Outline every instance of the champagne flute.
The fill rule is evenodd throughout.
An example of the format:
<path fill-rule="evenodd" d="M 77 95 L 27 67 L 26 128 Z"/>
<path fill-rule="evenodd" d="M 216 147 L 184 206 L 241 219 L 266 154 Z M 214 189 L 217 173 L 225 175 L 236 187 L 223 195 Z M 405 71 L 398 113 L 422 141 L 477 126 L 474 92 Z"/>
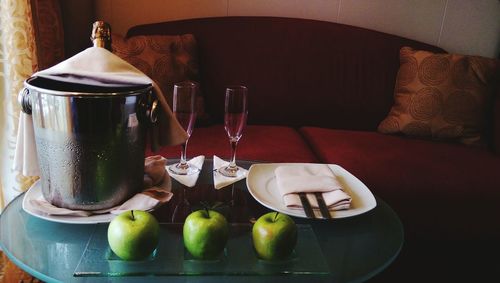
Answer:
<path fill-rule="evenodd" d="M 188 135 L 188 139 L 182 144 L 180 162 L 173 164 L 168 167 L 169 171 L 178 175 L 189 175 L 197 173 L 201 170 L 200 169 L 188 163 L 186 159 L 186 151 L 189 138 L 191 136 L 195 122 L 196 116 L 195 104 L 197 87 L 196 83 L 190 81 L 186 81 L 174 84 L 173 97 L 173 111 L 174 115 Z"/>
<path fill-rule="evenodd" d="M 236 150 L 238 142 L 242 135 L 243 130 L 246 124 L 247 116 L 247 95 L 248 91 L 245 86 L 230 86 L 226 88 L 225 105 L 225 111 L 224 124 L 227 135 L 228 135 L 231 148 L 231 157 L 230 162 L 228 165 L 218 169 L 219 173 L 227 177 L 238 177 L 241 173 L 236 164 Z"/>

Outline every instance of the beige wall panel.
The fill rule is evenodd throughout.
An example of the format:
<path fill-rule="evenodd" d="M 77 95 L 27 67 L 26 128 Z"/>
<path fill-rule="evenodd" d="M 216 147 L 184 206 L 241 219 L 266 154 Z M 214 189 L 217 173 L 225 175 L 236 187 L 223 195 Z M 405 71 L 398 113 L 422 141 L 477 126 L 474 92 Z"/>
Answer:
<path fill-rule="evenodd" d="M 448 0 L 444 22 L 442 35 L 439 44 L 440 46 L 450 52 L 474 55 L 479 55 L 494 58 L 500 58 L 500 1 L 496 0 Z"/>
<path fill-rule="evenodd" d="M 229 0 L 228 16 L 273 16 L 314 19 L 335 22 L 337 21 L 338 11 L 340 0 L 251 0 Z"/>
<path fill-rule="evenodd" d="M 436 44 L 438 42 L 446 0 L 342 0 L 340 5 L 339 22 L 393 34 L 413 39 L 432 44 Z"/>
<path fill-rule="evenodd" d="M 111 22 L 114 32 L 124 34 L 132 25 L 190 18 L 224 16 L 274 16 L 316 19 L 347 24 L 380 31 L 413 39 L 440 46 L 449 51 L 467 54 L 474 54 L 490 57 L 498 56 L 500 49 L 500 2 L 496 0 L 146 0 L 142 1 L 130 0 L 94 0 L 96 18 Z"/>
<path fill-rule="evenodd" d="M 110 22 L 115 33 L 125 34 L 128 29 L 135 25 L 147 23 L 152 23 L 173 20 L 192 18 L 197 18 L 223 16 L 227 15 L 227 0 L 167 0 L 144 0 L 140 1 L 134 0 L 111 0 L 111 18 Z"/>

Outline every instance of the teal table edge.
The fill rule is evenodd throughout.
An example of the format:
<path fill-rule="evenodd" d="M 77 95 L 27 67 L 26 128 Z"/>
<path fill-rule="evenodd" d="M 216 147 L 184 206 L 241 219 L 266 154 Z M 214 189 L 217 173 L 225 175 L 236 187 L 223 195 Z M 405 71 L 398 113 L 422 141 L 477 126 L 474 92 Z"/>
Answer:
<path fill-rule="evenodd" d="M 395 252 L 391 256 L 387 258 L 385 262 L 363 275 L 353 280 L 346 281 L 348 282 L 363 282 L 370 279 L 384 270 L 393 263 L 400 253 L 404 243 L 404 231 L 403 226 L 399 218 L 392 208 L 379 198 L 376 196 L 377 206 L 374 210 L 381 209 L 388 210 L 382 213 L 388 213 L 394 217 L 393 221 L 396 220 L 395 225 L 399 227 L 399 234 L 394 237 L 400 239 L 399 243 L 395 246 L 393 248 Z M 24 262 L 13 254 L 4 243 L 4 239 L 0 238 L 0 246 L 7 257 L 16 265 L 33 276 L 45 282 L 65 282 L 49 276 L 37 270 Z M 8 204 L 4 211 L 4 213 L 0 214 L 0 223 L 3 223 L 4 214 L 9 208 L 12 209 L 12 206 L 16 204 L 20 206 L 24 193 L 15 198 L 12 202 Z M 128 280 L 133 281 L 139 279 L 140 277 L 131 278 L 130 276 L 125 278 L 107 278 L 111 281 L 116 280 Z M 87 233 L 89 237 L 96 226 L 94 223 L 89 225 L 84 225 L 88 231 Z M 37 218 L 26 213 L 20 207 L 21 213 L 26 214 L 25 216 L 19 216 L 24 219 Z M 81 279 L 73 278 L 76 280 L 87 281 L 92 282 L 92 279 L 97 279 L 102 280 L 106 278 L 91 278 Z M 311 223 L 310 220 L 295 218 L 298 223 Z M 312 225 L 322 225 L 321 219 L 312 221 Z M 230 281 L 236 277 L 229 276 L 224 278 Z M 198 276 L 189 276 L 188 279 L 201 278 Z M 207 278 L 219 278 L 221 277 L 209 276 Z M 340 219 L 337 221 L 344 221 L 348 219 Z M 371 211 L 364 214 L 369 214 L 374 211 Z M 158 277 L 155 279 L 160 279 L 163 277 Z M 61 224 L 64 225 L 73 225 L 71 224 Z M 358 217 L 363 217 L 363 215 L 359 215 Z M 283 278 L 291 278 L 286 276 Z M 76 225 L 81 227 L 83 225 Z M 325 282 L 331 281 L 330 279 Z M 4 230 L 6 227 L 2 227 Z M 340 282 L 344 282 L 341 279 Z M 154 277 L 149 278 L 154 279 Z"/>
<path fill-rule="evenodd" d="M 27 265 L 26 265 L 17 258 L 4 246 L 3 241 L 2 242 L 0 238 L 0 247 L 2 251 L 7 257 L 10 261 L 23 270 L 33 276 L 42 281 L 47 282 L 62 282 L 49 277 L 44 274 L 39 272 Z M 21 199 L 23 198 L 25 193 L 22 193 L 10 202 L 4 209 L 4 211 L 15 202 L 18 198 Z M 4 212 L 0 213 L 0 220 L 3 214 L 3 213 Z"/>
<path fill-rule="evenodd" d="M 380 270 L 375 270 L 374 269 L 372 273 L 366 275 L 366 277 L 362 278 L 358 278 L 360 279 L 354 282 L 363 282 L 373 278 L 374 277 L 379 274 L 392 264 L 396 259 L 399 255 L 403 247 L 404 243 L 404 239 L 405 237 L 403 225 L 398 216 L 397 220 L 401 229 L 401 236 L 403 240 L 401 241 L 397 250 L 395 254 L 387 261 L 385 265 L 380 266 Z M 395 211 L 388 205 L 386 203 L 386 207 L 395 215 L 397 215 Z M 376 196 L 375 197 L 378 205 L 382 200 Z"/>

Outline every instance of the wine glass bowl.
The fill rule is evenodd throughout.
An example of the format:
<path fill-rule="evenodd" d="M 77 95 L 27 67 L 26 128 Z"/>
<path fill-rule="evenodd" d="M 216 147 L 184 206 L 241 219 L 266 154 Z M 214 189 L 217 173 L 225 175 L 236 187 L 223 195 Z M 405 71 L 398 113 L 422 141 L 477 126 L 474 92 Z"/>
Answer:
<path fill-rule="evenodd" d="M 228 165 L 218 169 L 219 173 L 227 177 L 237 177 L 241 174 L 236 163 L 236 150 L 238 142 L 242 136 L 243 130 L 246 124 L 247 116 L 248 112 L 247 107 L 247 97 L 248 89 L 244 86 L 239 85 L 237 86 L 230 86 L 226 88 L 225 103 L 224 128 L 228 136 L 231 148 L 231 159 Z"/>
<path fill-rule="evenodd" d="M 191 136 L 194 126 L 196 118 L 195 99 L 196 101 L 197 84 L 190 81 L 186 81 L 174 84 L 173 97 L 173 113 L 175 117 L 186 132 L 188 136 L 186 140 L 181 146 L 181 156 L 179 162 L 171 165 L 168 168 L 170 172 L 179 175 L 189 175 L 197 173 L 201 170 L 200 169 L 188 163 L 186 157 L 186 151 L 189 138 Z"/>

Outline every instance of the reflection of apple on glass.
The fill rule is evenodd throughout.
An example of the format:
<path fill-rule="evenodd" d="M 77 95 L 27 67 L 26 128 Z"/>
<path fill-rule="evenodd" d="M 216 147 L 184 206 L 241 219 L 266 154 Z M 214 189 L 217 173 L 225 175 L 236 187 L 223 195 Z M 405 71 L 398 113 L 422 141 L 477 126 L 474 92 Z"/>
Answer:
<path fill-rule="evenodd" d="M 224 248 L 228 239 L 228 224 L 224 216 L 220 213 L 216 211 L 207 209 L 203 209 L 192 212 L 186 219 L 183 228 L 183 236 L 184 244 L 186 248 L 195 259 L 213 259 L 220 255 Z"/>
<path fill-rule="evenodd" d="M 264 260 L 284 260 L 290 256 L 294 249 L 297 241 L 297 228 L 295 223 L 291 217 L 285 214 L 274 212 L 270 212 L 263 215 L 253 224 L 252 233 L 253 244 L 258 257 Z"/>
<path fill-rule="evenodd" d="M 139 260 L 144 259 L 151 255 L 158 245 L 159 237 L 159 224 L 153 215 L 149 212 L 138 210 L 129 210 L 115 217 L 110 223 L 108 229 L 108 242 L 113 252 L 119 257 L 124 260 Z"/>

